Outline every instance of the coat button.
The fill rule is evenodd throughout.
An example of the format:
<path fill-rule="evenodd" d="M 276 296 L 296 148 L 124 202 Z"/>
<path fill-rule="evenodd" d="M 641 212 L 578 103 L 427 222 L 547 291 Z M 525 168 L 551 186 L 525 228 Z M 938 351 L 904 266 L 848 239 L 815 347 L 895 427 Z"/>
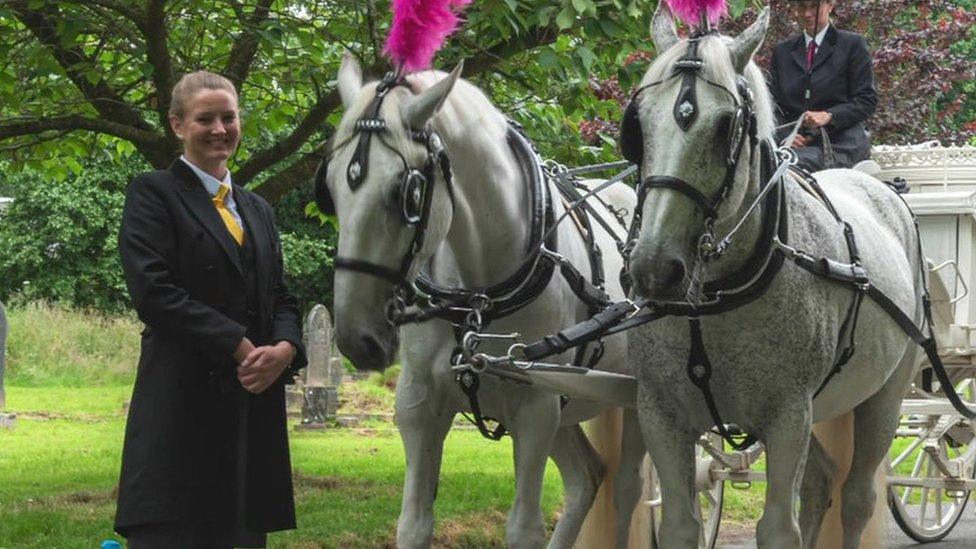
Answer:
<path fill-rule="evenodd" d="M 215 266 L 211 264 L 212 265 L 206 265 L 205 267 L 205 271 L 209 273 L 211 273 L 215 271 Z"/>

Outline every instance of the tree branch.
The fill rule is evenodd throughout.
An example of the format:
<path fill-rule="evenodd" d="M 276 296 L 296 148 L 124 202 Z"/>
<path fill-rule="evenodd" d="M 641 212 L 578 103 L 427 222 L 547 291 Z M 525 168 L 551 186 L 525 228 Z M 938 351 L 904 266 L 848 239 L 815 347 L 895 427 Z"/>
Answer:
<path fill-rule="evenodd" d="M 236 89 L 240 92 L 242 83 L 246 81 L 259 45 L 257 29 L 268 19 L 269 9 L 274 0 L 260 0 L 249 16 L 241 19 L 242 30 L 232 47 L 224 73 L 233 83 Z"/>
<path fill-rule="evenodd" d="M 81 49 L 75 46 L 67 47 L 62 45 L 54 19 L 59 16 L 46 5 L 44 11 L 29 9 L 26 1 L 17 0 L 9 3 L 18 18 L 42 44 L 48 47 L 52 55 L 71 80 L 101 116 L 113 122 L 152 132 L 152 127 L 141 118 L 139 112 L 128 106 L 122 97 L 117 94 L 99 74 L 93 84 L 82 68 L 94 66 L 95 61 L 87 57 Z"/>
<path fill-rule="evenodd" d="M 166 130 L 167 136 L 175 141 L 168 124 L 168 113 L 171 103 L 171 93 L 175 78 L 167 42 L 168 36 L 168 28 L 165 11 L 165 0 L 150 0 L 146 8 L 146 19 L 149 23 L 142 29 L 146 39 L 146 52 L 147 60 L 153 67 L 152 78 L 156 93 L 156 110 L 160 121 L 160 125 Z"/>
<path fill-rule="evenodd" d="M 110 135 L 130 141 L 137 145 L 150 146 L 156 146 L 159 142 L 159 136 L 153 132 L 137 129 L 124 124 L 120 124 L 102 119 L 85 117 L 80 115 L 68 115 L 60 117 L 52 117 L 0 122 L 0 140 L 39 133 L 54 130 L 86 130 Z"/>
<path fill-rule="evenodd" d="M 146 25 L 146 21 L 142 14 L 138 10 L 133 8 L 131 5 L 124 2 L 113 0 L 84 0 L 86 1 L 77 3 L 83 5 L 88 4 L 100 6 L 115 12 L 127 18 L 141 28 Z"/>
<path fill-rule="evenodd" d="M 235 174 L 235 180 L 250 181 L 258 173 L 296 151 L 321 125 L 334 108 L 339 106 L 338 92 L 334 90 L 321 98 L 292 134 L 273 146 L 255 154 Z M 543 27 L 499 43 L 479 52 L 465 60 L 465 77 L 470 78 L 488 70 L 515 54 L 554 42 L 560 33 L 556 28 Z M 287 167 L 278 172 L 256 188 L 256 192 L 272 203 L 291 190 L 310 181 L 323 153 L 320 143 L 313 152 L 307 153 Z M 365 72 L 379 74 L 386 68 L 380 63 L 368 68 Z M 449 61 L 448 66 L 455 64 Z"/>
<path fill-rule="evenodd" d="M 311 181 L 317 168 L 325 153 L 324 142 L 317 145 L 313 152 L 304 154 L 297 160 L 285 168 L 279 171 L 254 190 L 258 194 L 272 204 L 290 191 Z"/>
<path fill-rule="evenodd" d="M 264 170 L 297 151 L 321 126 L 329 114 L 340 105 L 340 100 L 338 92 L 334 90 L 320 98 L 294 130 L 287 136 L 270 147 L 256 152 L 235 172 L 235 181 L 245 184 Z"/>

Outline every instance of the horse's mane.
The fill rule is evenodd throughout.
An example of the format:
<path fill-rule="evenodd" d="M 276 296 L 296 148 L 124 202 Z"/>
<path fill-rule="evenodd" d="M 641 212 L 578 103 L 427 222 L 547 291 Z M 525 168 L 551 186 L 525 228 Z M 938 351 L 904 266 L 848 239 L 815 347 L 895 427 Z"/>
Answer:
<path fill-rule="evenodd" d="M 480 137 L 499 143 L 506 143 L 507 120 L 479 88 L 462 79 L 458 79 L 447 99 L 432 121 L 439 134 L 446 139 L 458 138 L 466 133 L 477 133 Z M 406 86 L 399 86 L 391 90 L 381 109 L 381 115 L 387 122 L 392 142 L 399 148 L 408 146 L 410 142 L 405 131 L 399 108 L 404 99 L 422 92 L 448 76 L 444 71 L 428 70 L 410 74 L 406 78 Z M 336 141 L 341 142 L 352 134 L 356 120 L 367 115 L 366 111 L 375 95 L 376 82 L 369 82 L 344 117 L 336 133 Z"/>
<path fill-rule="evenodd" d="M 716 35 L 703 38 L 698 46 L 698 54 L 705 64 L 702 74 L 708 79 L 725 86 L 733 93 L 737 93 L 736 82 L 736 73 L 730 57 L 730 48 L 733 38 L 722 35 Z M 773 113 L 773 101 L 761 69 L 751 59 L 745 70 L 745 76 L 753 93 L 753 102 L 756 112 L 759 140 L 773 137 L 775 121 Z M 683 39 L 666 51 L 657 56 L 641 82 L 641 86 L 666 78 L 672 74 L 675 62 L 687 52 L 688 39 Z"/>

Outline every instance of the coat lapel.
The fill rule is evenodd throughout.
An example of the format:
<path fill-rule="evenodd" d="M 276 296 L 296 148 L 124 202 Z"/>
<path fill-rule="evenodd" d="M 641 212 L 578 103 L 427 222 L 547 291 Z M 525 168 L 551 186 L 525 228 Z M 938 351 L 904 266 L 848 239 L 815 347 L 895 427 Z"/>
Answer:
<path fill-rule="evenodd" d="M 804 34 L 802 33 L 796 38 L 791 51 L 791 57 L 799 69 L 802 75 L 806 73 L 806 48 Z"/>
<path fill-rule="evenodd" d="M 239 274 L 243 275 L 238 247 L 219 214 L 203 184 L 191 168 L 178 158 L 169 168 L 182 182 L 178 185 L 179 195 L 189 211 L 207 230 L 217 241 Z"/>
<path fill-rule="evenodd" d="M 814 57 L 813 64 L 813 69 L 814 71 L 828 60 L 833 53 L 837 40 L 837 32 L 831 25 L 827 30 L 823 40 L 821 44 L 818 48 Z"/>
<path fill-rule="evenodd" d="M 268 270 L 261 267 L 273 264 L 267 255 L 271 249 L 268 234 L 265 228 L 264 220 L 254 204 L 251 197 L 235 184 L 234 189 L 234 199 L 239 213 L 245 226 L 246 238 L 251 238 L 251 247 L 254 253 L 255 271 L 258 281 L 258 287 L 261 288 Z"/>

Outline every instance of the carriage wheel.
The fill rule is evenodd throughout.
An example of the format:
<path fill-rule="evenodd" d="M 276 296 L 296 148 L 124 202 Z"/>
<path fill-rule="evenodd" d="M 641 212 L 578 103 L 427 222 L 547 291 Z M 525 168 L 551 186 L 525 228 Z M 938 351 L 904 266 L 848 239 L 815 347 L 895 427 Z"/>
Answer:
<path fill-rule="evenodd" d="M 722 510 L 724 499 L 724 482 L 720 481 L 700 481 L 698 488 L 698 497 L 696 501 L 695 508 L 702 526 L 699 537 L 698 549 L 712 549 L 716 546 L 722 514 Z M 651 525 L 652 547 L 659 548 L 658 534 L 660 530 L 662 505 L 660 487 L 655 471 L 652 485 L 650 506 L 651 510 Z M 696 465 L 699 479 L 703 478 L 711 464 L 712 457 L 696 446 L 697 450 Z M 720 436 L 710 434 L 709 439 L 711 443 L 720 448 L 723 442 Z"/>
<path fill-rule="evenodd" d="M 954 415 L 911 415 L 902 416 L 899 431 L 916 437 L 907 446 L 899 445 L 893 446 L 892 455 L 889 471 L 899 476 L 908 476 L 914 479 L 933 479 L 942 480 L 944 476 L 932 454 L 936 453 L 947 461 L 962 460 L 965 478 L 973 478 L 974 468 L 976 464 L 976 424 Z M 944 485 L 940 487 L 917 487 L 898 485 L 888 485 L 888 504 L 895 520 L 904 533 L 917 542 L 924 543 L 939 541 L 949 534 L 962 516 L 970 496 L 970 490 L 948 490 Z M 964 400 L 971 403 L 976 401 L 976 379 L 965 379 L 957 385 L 957 390 Z M 933 441 L 932 433 L 943 431 L 944 435 Z"/>

